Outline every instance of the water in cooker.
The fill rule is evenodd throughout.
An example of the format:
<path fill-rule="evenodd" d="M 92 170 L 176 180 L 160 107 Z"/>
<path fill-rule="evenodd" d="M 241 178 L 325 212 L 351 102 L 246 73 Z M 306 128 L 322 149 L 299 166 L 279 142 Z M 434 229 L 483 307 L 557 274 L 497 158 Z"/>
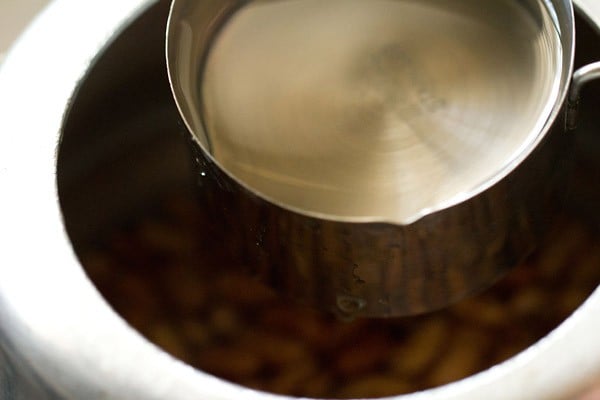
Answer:
<path fill-rule="evenodd" d="M 489 0 L 290 0 L 249 2 L 232 15 L 215 36 L 203 66 L 201 83 L 202 115 L 211 154 L 222 167 L 253 190 L 275 202 L 313 215 L 357 221 L 374 220 L 409 222 L 430 211 L 457 202 L 503 174 L 536 137 L 546 121 L 557 96 L 562 62 L 560 36 L 543 1 Z"/>

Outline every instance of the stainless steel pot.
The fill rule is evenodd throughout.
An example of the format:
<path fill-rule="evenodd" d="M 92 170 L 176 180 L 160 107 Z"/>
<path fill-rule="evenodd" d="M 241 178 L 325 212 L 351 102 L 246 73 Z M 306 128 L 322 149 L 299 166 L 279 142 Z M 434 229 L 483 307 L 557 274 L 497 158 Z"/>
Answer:
<path fill-rule="evenodd" d="M 12 50 L 0 72 L 0 282 L 0 395 L 1 399 L 152 399 L 265 400 L 286 399 L 233 385 L 183 364 L 147 341 L 111 309 L 86 276 L 73 250 L 73 244 L 127 215 L 129 211 L 144 206 L 151 196 L 174 185 L 189 186 L 184 145 L 172 134 L 177 119 L 164 74 L 162 32 L 156 28 L 165 22 L 168 4 L 137 0 L 122 0 L 99 3 L 57 0 L 40 16 Z M 600 375 L 600 344 L 596 337 L 600 327 L 600 292 L 596 291 L 565 323 L 519 356 L 480 374 L 434 390 L 396 397 L 400 400 L 509 399 L 571 399 Z M 582 124 L 576 135 L 586 141 L 577 151 L 587 154 L 589 170 L 600 171 L 597 110 L 598 96 L 591 96 L 595 100 L 582 104 Z M 600 5 L 595 1 L 578 1 L 582 25 L 590 26 L 590 37 L 579 47 L 582 60 L 594 56 L 600 36 Z M 587 181 L 589 192 L 577 192 L 578 202 L 587 197 L 588 219 L 597 213 L 597 174 Z M 104 185 L 87 186 L 90 177 L 99 175 Z"/>
<path fill-rule="evenodd" d="M 441 20 L 430 25 L 386 18 L 394 3 L 401 8 L 394 19 L 413 11 L 417 20 L 423 11 L 412 2 L 285 2 L 193 1 L 173 1 L 167 35 L 167 57 L 172 90 L 185 123 L 191 134 L 203 200 L 224 228 L 234 253 L 279 291 L 317 307 L 349 316 L 391 316 L 415 314 L 445 306 L 489 285 L 528 254 L 555 211 L 548 205 L 552 190 L 560 190 L 569 146 L 560 112 L 571 79 L 574 51 L 574 19 L 571 1 L 519 2 L 529 16 L 521 20 L 512 1 L 497 2 L 493 11 L 482 10 L 494 16 L 489 22 L 462 26 L 468 15 L 489 6 L 480 2 L 426 3 L 429 11 L 442 7 L 444 16 L 458 14 L 461 22 Z M 579 87 L 600 72 L 600 62 L 577 71 L 568 107 L 569 125 L 574 126 Z M 381 103 L 371 112 L 378 83 L 403 93 L 391 105 Z M 381 135 L 382 144 L 371 155 L 363 136 L 374 137 L 380 124 L 393 133 Z M 329 177 L 304 184 L 312 176 L 338 175 L 348 173 L 339 189 Z M 280 117 L 302 112 L 297 132 Z M 519 39 L 531 46 L 532 55 L 521 49 L 504 50 Z M 404 209 L 401 204 L 418 191 L 418 204 Z M 235 111 L 228 116 L 204 118 L 211 109 L 217 114 L 228 108 Z M 323 57 L 332 52 L 342 53 L 328 64 L 309 55 Z M 343 38 L 352 34 L 345 27 L 353 25 L 356 35 L 349 45 Z M 403 121 L 401 125 L 384 125 L 391 115 Z M 330 84 L 322 76 L 341 77 L 342 83 Z M 352 89 L 321 89 L 328 85 L 350 85 Z M 315 53 L 306 42 L 324 41 Z M 327 142 L 330 129 L 342 139 Z M 532 64 L 522 68 L 514 66 L 529 57 Z M 400 34 L 412 38 L 419 46 L 408 45 Z M 407 80 L 394 85 L 398 75 L 409 75 Z M 285 149 L 304 147 L 300 156 Z M 281 72 L 270 66 L 284 59 Z M 371 11 L 372 4 L 380 4 L 385 10 Z M 447 109 L 429 107 L 432 100 Z M 333 22 L 348 18 L 338 29 Z M 356 94 L 353 87 L 369 86 Z M 365 55 L 347 59 L 346 53 Z"/>

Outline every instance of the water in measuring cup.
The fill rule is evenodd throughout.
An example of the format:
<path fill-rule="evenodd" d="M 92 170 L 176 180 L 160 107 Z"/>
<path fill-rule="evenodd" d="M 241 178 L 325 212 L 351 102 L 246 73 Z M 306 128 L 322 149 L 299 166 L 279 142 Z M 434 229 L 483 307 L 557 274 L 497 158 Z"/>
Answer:
<path fill-rule="evenodd" d="M 433 209 L 437 209 L 468 195 L 508 166 L 539 133 L 558 94 L 562 58 L 559 33 L 542 1 L 488 0 L 287 0 L 250 2 L 232 15 L 215 37 L 205 61 L 201 83 L 202 117 L 212 154 L 225 170 L 271 201 L 315 215 L 357 221 L 372 220 L 408 222 Z"/>

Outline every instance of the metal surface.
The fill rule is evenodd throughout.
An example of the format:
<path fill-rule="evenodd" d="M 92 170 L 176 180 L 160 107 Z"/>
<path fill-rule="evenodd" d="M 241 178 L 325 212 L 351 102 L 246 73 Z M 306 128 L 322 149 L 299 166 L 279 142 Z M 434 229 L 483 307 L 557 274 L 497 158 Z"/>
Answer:
<path fill-rule="evenodd" d="M 175 100 L 192 135 L 205 205 L 219 215 L 233 253 L 280 292 L 320 308 L 352 316 L 387 316 L 410 315 L 441 308 L 489 285 L 533 250 L 536 240 L 555 211 L 548 206 L 554 188 L 560 188 L 561 156 L 568 145 L 561 129 L 550 129 L 562 106 L 571 76 L 574 50 L 572 3 L 554 0 L 550 12 L 538 1 L 485 3 L 466 0 L 450 5 L 438 2 L 322 2 L 318 1 L 202 2 L 174 0 L 167 33 L 167 62 Z M 349 33 L 346 26 L 356 26 L 356 36 Z M 409 22 L 397 24 L 406 15 Z"/>
<path fill-rule="evenodd" d="M 568 98 L 568 104 L 566 120 L 567 129 L 575 129 L 577 124 L 578 115 L 577 114 L 579 106 L 581 90 L 586 84 L 596 79 L 600 78 L 600 62 L 595 62 L 597 63 L 590 64 L 583 67 L 574 72 L 571 87 Z"/>
<path fill-rule="evenodd" d="M 95 98 L 83 93 L 82 80 L 93 81 L 97 73 L 92 67 L 102 52 L 111 53 L 113 37 L 122 36 L 137 52 L 124 53 L 118 68 L 103 69 L 104 73 L 115 73 L 114 79 L 94 82 L 108 93 L 115 93 L 129 80 L 120 73 L 126 60 L 145 59 L 150 41 L 139 41 L 139 37 L 151 37 L 155 21 L 166 16 L 165 6 L 143 16 L 132 32 L 122 31 L 154 2 L 148 1 L 110 1 L 99 3 L 61 0 L 54 3 L 35 23 L 12 52 L 0 71 L 0 213 L 0 346 L 0 392 L 3 399 L 149 399 L 264 400 L 285 398 L 260 393 L 227 383 L 184 365 L 145 340 L 112 311 L 85 276 L 67 237 L 57 196 L 57 151 L 71 110 L 82 109 L 83 98 Z M 570 399 L 600 375 L 600 342 L 596 339 L 600 328 L 600 292 L 596 291 L 567 321 L 541 341 L 516 357 L 498 366 L 457 383 L 411 395 L 397 396 L 397 400 L 556 399 Z M 578 2 L 579 6 L 589 6 L 588 19 L 600 25 L 600 8 L 595 0 Z M 98 138 L 77 132 L 84 143 Z M 142 86 L 138 89 L 142 99 L 152 91 Z M 598 120 L 588 127 L 593 135 L 598 129 Z M 49 46 L 48 43 L 69 43 L 69 46 Z M 114 196 L 128 192 L 122 187 Z M 132 129 L 123 129 L 121 134 L 131 133 Z M 96 136 L 107 133 L 98 128 Z"/>
<path fill-rule="evenodd" d="M 570 100 L 574 101 L 579 98 L 582 87 L 586 84 L 593 80 L 600 78 L 600 61 L 583 67 L 577 70 L 573 75 L 573 79 L 572 86 L 570 94 Z"/>
<path fill-rule="evenodd" d="M 30 20 L 48 3 L 48 0 L 25 0 L 23 1 L 6 1 L 0 2 L 0 19 L 2 23 L 0 26 L 0 64 L 4 58 L 5 53 L 10 45 L 14 41 L 27 25 Z"/>
<path fill-rule="evenodd" d="M 185 120 L 196 139 L 212 161 L 251 192 L 279 206 L 312 217 L 345 222 L 383 222 L 406 224 L 471 198 L 506 176 L 541 140 L 551 114 L 560 106 L 571 71 L 573 50 L 571 3 L 554 0 L 552 12 L 536 0 L 516 2 L 504 0 L 484 5 L 474 0 L 463 0 L 449 4 L 432 1 L 327 1 L 194 2 L 178 0 L 173 5 L 168 42 L 174 92 Z"/>
<path fill-rule="evenodd" d="M 557 97 L 562 65 L 560 38 L 549 13 L 541 6 L 535 15 L 507 0 L 483 4 L 476 0 L 464 0 L 447 3 L 432 1 L 303 0 L 299 1 L 247 2 L 221 25 L 204 56 L 206 62 L 191 68 L 202 72 L 199 101 L 192 109 L 202 110 L 204 131 L 194 131 L 220 166 L 254 192 L 283 207 L 316 217 L 349 222 L 384 222 L 404 224 L 463 200 L 505 168 L 545 121 Z M 186 20 L 193 31 L 202 26 L 192 19 Z"/>

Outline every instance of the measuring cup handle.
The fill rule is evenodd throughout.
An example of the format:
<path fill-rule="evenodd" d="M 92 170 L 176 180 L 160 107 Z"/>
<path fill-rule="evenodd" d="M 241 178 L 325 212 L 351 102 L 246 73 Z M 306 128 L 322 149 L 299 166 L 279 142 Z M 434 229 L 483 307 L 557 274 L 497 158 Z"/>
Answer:
<path fill-rule="evenodd" d="M 582 67 L 575 71 L 573 75 L 570 90 L 567 101 L 566 116 L 566 126 L 567 130 L 572 130 L 576 128 L 577 124 L 577 118 L 580 99 L 580 92 L 584 85 L 590 81 L 595 79 L 600 78 L 600 62 L 596 62 Z"/>

